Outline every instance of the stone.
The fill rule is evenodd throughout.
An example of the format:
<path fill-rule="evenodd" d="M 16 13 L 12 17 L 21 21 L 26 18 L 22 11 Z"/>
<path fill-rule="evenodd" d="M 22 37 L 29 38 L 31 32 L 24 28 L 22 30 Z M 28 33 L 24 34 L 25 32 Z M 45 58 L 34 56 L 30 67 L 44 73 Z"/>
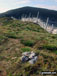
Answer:
<path fill-rule="evenodd" d="M 38 58 L 38 57 L 36 55 L 34 58 L 36 62 Z"/>
<path fill-rule="evenodd" d="M 33 64 L 37 61 L 38 57 L 33 51 L 31 52 L 26 52 L 22 53 L 21 61 L 24 62 L 30 62 L 28 63 Z"/>
<path fill-rule="evenodd" d="M 25 62 L 29 60 L 30 59 L 26 56 L 22 56 L 22 60 L 21 58 L 22 62 Z"/>
<path fill-rule="evenodd" d="M 35 64 L 35 59 L 32 59 L 30 60 L 29 61 L 30 64 Z"/>
<path fill-rule="evenodd" d="M 35 55 L 34 51 L 33 53 L 32 51 L 31 54 L 30 53 L 29 57 L 31 60 Z"/>
<path fill-rule="evenodd" d="M 35 64 L 36 60 L 37 62 L 38 57 L 36 55 L 33 59 L 29 60 L 30 65 L 31 64 Z"/>
<path fill-rule="evenodd" d="M 25 52 L 21 54 L 24 56 L 29 56 L 30 52 Z"/>

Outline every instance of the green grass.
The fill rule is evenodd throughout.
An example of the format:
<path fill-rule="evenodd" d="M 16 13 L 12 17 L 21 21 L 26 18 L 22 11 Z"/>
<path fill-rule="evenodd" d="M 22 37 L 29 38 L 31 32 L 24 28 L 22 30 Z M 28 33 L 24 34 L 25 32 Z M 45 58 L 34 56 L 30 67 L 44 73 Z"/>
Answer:
<path fill-rule="evenodd" d="M 53 51 L 57 50 L 57 46 L 51 45 L 44 45 L 43 47 L 44 49 Z"/>
<path fill-rule="evenodd" d="M 28 52 L 32 50 L 29 48 L 21 48 L 22 52 L 27 52 L 28 50 Z"/>
<path fill-rule="evenodd" d="M 8 38 L 6 36 L 2 35 L 0 35 L 0 44 L 1 44 L 7 41 Z"/>
<path fill-rule="evenodd" d="M 20 42 L 26 46 L 33 46 L 35 42 L 32 40 L 20 40 L 22 41 Z"/>
<path fill-rule="evenodd" d="M 3 56 L 0 56 L 0 61 L 3 60 Z"/>
<path fill-rule="evenodd" d="M 6 34 L 8 38 L 12 38 L 16 39 L 17 37 L 15 33 L 16 32 L 8 32 L 10 33 Z"/>

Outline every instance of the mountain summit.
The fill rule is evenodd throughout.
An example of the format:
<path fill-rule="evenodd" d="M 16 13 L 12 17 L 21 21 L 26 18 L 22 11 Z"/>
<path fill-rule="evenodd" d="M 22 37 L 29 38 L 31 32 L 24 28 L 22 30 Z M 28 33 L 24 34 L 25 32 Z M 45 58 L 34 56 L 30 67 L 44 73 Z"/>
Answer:
<path fill-rule="evenodd" d="M 56 23 L 57 21 L 57 11 L 45 9 L 41 8 L 32 7 L 26 6 L 28 7 L 17 8 L 19 9 L 10 10 L 4 13 L 0 14 L 0 17 L 11 17 L 12 16 L 18 19 L 22 17 L 22 16 L 26 17 L 24 16 L 28 17 L 29 15 L 30 13 L 31 15 L 29 16 L 34 17 L 37 17 L 37 13 L 39 12 L 39 18 L 40 18 L 45 21 L 46 21 L 47 17 L 49 17 L 50 21 Z"/>

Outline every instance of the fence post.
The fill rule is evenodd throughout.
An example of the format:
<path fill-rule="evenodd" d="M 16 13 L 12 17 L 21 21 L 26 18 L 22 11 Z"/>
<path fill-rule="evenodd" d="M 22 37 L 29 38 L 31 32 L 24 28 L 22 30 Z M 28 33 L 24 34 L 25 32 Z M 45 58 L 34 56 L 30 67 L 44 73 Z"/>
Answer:
<path fill-rule="evenodd" d="M 31 19 L 31 13 L 29 13 L 29 22 Z"/>
<path fill-rule="evenodd" d="M 39 11 L 37 14 L 37 22 L 38 24 L 39 15 Z"/>
<path fill-rule="evenodd" d="M 48 16 L 46 23 L 45 27 L 46 25 L 46 29 L 47 29 L 49 18 Z"/>
<path fill-rule="evenodd" d="M 52 25 L 50 34 L 51 32 L 52 34 L 52 32 L 54 28 L 53 23 Z"/>

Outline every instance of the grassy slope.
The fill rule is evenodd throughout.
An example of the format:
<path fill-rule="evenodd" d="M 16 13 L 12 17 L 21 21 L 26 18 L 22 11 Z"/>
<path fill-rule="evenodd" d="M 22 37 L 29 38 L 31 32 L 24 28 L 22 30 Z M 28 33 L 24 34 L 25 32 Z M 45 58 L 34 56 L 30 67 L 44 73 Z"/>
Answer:
<path fill-rule="evenodd" d="M 32 23 L 22 22 L 17 20 L 13 20 L 6 18 L 0 18 L 0 66 L 1 64 L 0 69 L 0 70 L 4 71 L 3 70 L 7 72 L 7 76 L 39 76 L 37 75 L 42 76 L 42 75 L 38 74 L 42 71 L 57 71 L 57 35 L 53 35 L 48 33 L 41 28 L 39 28 L 41 27 L 37 25 Z M 20 57 L 22 53 L 23 52 L 25 51 L 34 51 L 39 54 L 38 60 L 37 63 L 33 64 L 35 65 L 31 65 L 28 63 L 23 63 L 20 61 Z"/>

